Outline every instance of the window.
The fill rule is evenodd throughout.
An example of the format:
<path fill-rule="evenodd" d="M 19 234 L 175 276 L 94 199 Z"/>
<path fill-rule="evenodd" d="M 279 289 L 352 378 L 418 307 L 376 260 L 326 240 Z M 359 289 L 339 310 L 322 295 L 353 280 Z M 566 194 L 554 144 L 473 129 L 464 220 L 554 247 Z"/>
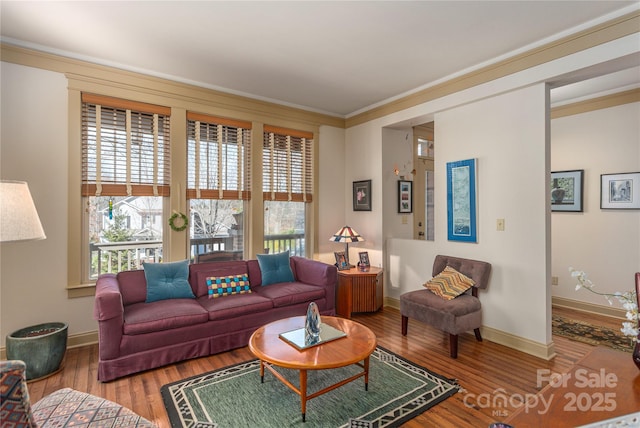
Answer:
<path fill-rule="evenodd" d="M 263 195 L 265 207 L 264 226 L 265 248 L 272 252 L 279 252 L 289 250 L 292 255 L 305 256 L 306 211 L 313 196 L 313 134 L 311 133 L 280 128 L 265 126 L 263 140 Z"/>
<path fill-rule="evenodd" d="M 164 199 L 169 196 L 170 172 L 170 108 L 87 94 L 82 94 L 82 187 L 81 192 L 85 209 L 83 220 L 84 234 L 83 277 L 87 280 L 94 280 L 102 273 L 141 268 L 141 263 L 145 261 L 161 261 L 163 233 L 161 221 L 148 221 L 153 218 L 163 217 Z"/>
<path fill-rule="evenodd" d="M 242 258 L 244 246 L 244 201 L 250 199 L 251 181 L 250 169 L 251 155 L 250 147 L 251 135 L 251 123 L 188 112 L 187 117 L 187 197 L 190 201 L 190 220 L 191 256 L 196 262 L 201 254 L 216 252 L 225 253 L 226 258 L 235 259 Z"/>

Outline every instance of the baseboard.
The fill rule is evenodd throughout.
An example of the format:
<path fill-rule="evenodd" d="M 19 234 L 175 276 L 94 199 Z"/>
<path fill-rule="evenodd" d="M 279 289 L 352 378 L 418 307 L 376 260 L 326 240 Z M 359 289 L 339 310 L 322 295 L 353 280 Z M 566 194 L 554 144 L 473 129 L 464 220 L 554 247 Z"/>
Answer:
<path fill-rule="evenodd" d="M 481 333 L 484 339 L 494 342 L 525 353 L 547 360 L 554 358 L 556 354 L 554 343 L 545 344 L 537 342 L 499 330 L 488 327 L 481 327 Z M 399 300 L 394 298 L 384 297 L 384 306 L 397 309 L 400 309 Z"/>
<path fill-rule="evenodd" d="M 79 334 L 69 335 L 67 339 L 67 349 L 79 347 L 86 346 L 98 343 L 98 331 L 93 331 L 89 332 L 81 333 Z M 0 360 L 7 360 L 6 351 L 6 347 L 2 347 L 0 350 Z"/>
<path fill-rule="evenodd" d="M 552 342 L 548 344 L 537 342 L 499 330 L 484 326 L 481 329 L 482 338 L 487 340 L 546 360 L 550 360 L 556 356 L 555 345 L 552 340 Z"/>
<path fill-rule="evenodd" d="M 398 310 L 400 309 L 400 303 L 398 299 L 388 297 L 384 297 L 384 306 L 394 308 Z"/>
<path fill-rule="evenodd" d="M 586 302 L 578 301 L 561 297 L 552 296 L 552 306 L 562 307 L 583 312 L 599 315 L 622 319 L 626 319 L 626 310 L 609 306 L 594 304 Z"/>

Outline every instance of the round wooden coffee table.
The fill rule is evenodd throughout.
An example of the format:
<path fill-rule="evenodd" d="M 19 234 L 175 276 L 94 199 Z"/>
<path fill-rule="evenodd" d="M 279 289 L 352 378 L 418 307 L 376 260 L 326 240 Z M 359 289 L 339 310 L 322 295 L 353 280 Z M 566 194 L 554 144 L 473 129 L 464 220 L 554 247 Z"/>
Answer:
<path fill-rule="evenodd" d="M 276 321 L 261 327 L 253 333 L 249 341 L 249 348 L 254 355 L 260 359 L 260 371 L 261 381 L 264 382 L 264 369 L 267 368 L 277 378 L 301 397 L 302 421 L 306 421 L 306 402 L 312 399 L 357 379 L 364 376 L 365 390 L 368 390 L 369 357 L 376 347 L 377 343 L 374 333 L 368 328 L 363 325 L 348 319 L 326 316 L 321 316 L 321 322 L 344 332 L 346 336 L 301 350 L 281 338 L 279 334 L 305 327 L 305 316 L 299 316 Z M 331 369 L 347 366 L 353 364 L 363 367 L 363 371 L 312 394 L 307 395 L 307 370 Z M 300 388 L 296 387 L 277 372 L 274 366 L 300 370 Z"/>

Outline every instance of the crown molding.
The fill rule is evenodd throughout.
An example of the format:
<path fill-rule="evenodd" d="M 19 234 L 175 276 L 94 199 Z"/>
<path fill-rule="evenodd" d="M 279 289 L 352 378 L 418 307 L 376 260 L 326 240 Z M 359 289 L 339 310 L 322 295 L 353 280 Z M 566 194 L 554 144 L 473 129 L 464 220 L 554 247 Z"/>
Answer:
<path fill-rule="evenodd" d="M 614 40 L 640 32 L 640 11 L 636 11 L 549 43 L 471 72 L 371 109 L 346 119 L 346 128 L 362 124 L 448 95 L 546 63 Z"/>
<path fill-rule="evenodd" d="M 209 107 L 240 119 L 252 121 L 256 120 L 281 126 L 285 123 L 297 123 L 306 124 L 306 129 L 323 125 L 345 128 L 345 118 L 314 112 L 206 88 L 93 63 L 4 43 L 0 43 L 0 60 L 6 62 L 62 73 L 68 78 L 85 86 L 104 86 L 123 91 L 134 91 L 160 100 L 169 99 L 173 107 L 193 108 L 194 103 Z"/>
<path fill-rule="evenodd" d="M 551 119 L 555 119 L 559 118 L 588 112 L 617 106 L 631 103 L 640 102 L 640 88 L 639 88 L 629 90 L 604 96 L 551 108 Z"/>

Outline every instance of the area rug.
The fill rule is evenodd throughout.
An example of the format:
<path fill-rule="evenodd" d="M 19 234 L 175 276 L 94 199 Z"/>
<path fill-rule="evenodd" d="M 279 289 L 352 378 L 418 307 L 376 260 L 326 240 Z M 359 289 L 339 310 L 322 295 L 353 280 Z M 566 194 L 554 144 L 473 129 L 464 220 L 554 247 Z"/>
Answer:
<path fill-rule="evenodd" d="M 565 318 L 553 314 L 552 319 L 552 333 L 572 340 L 597 346 L 600 345 L 627 352 L 632 352 L 633 346 L 629 338 L 623 335 L 621 331 L 602 326 L 593 325 L 589 323 Z"/>
<path fill-rule="evenodd" d="M 306 402 L 306 422 L 302 422 L 300 397 L 288 388 L 270 373 L 265 370 L 265 383 L 260 382 L 259 363 L 257 359 L 165 385 L 160 389 L 172 427 L 211 427 L 224 428 L 257 427 L 265 428 L 300 427 L 310 428 L 349 427 L 397 427 L 456 393 L 459 389 L 457 382 L 432 372 L 405 359 L 381 347 L 377 347 L 371 356 L 368 391 L 365 391 L 363 377 Z M 308 394 L 312 393 L 362 370 L 359 366 L 350 366 L 343 368 L 308 372 Z M 299 386 L 297 371 L 277 368 L 293 385 Z"/>

